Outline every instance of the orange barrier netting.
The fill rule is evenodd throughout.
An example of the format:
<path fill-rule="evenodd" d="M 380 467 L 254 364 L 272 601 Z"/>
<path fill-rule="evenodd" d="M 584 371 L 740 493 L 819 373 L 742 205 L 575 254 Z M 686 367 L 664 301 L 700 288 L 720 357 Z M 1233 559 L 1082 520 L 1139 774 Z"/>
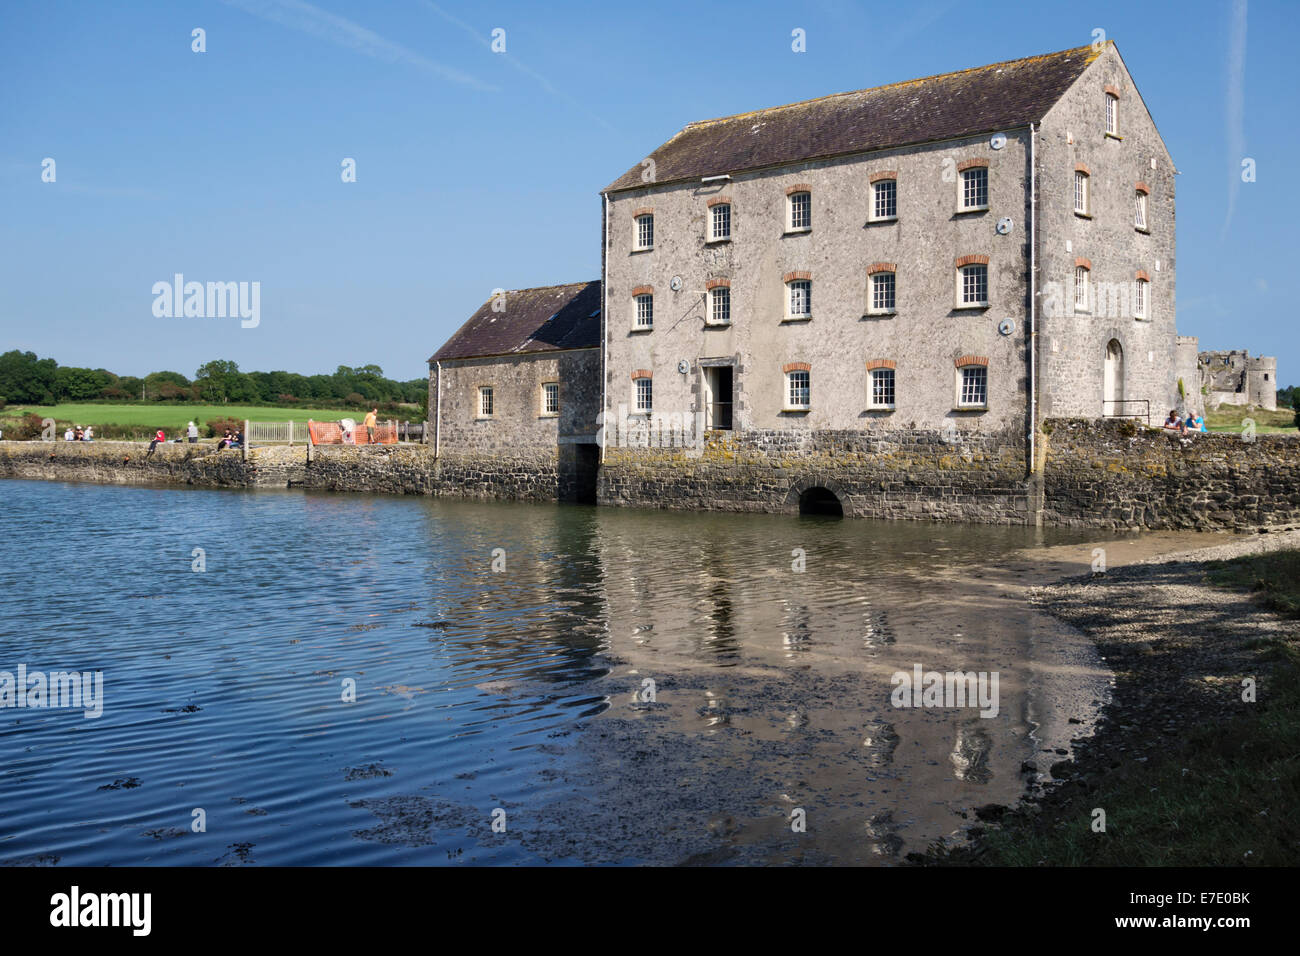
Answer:
<path fill-rule="evenodd" d="M 365 425 L 359 423 L 347 434 L 338 422 L 307 422 L 312 444 L 354 444 L 358 445 L 398 443 L 397 426 L 392 423 L 379 423 L 373 426 L 373 439 L 369 434 Z"/>

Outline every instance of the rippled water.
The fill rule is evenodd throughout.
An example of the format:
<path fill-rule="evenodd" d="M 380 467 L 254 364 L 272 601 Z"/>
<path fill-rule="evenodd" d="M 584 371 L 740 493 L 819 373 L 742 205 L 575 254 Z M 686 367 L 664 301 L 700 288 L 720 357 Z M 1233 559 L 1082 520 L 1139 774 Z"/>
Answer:
<path fill-rule="evenodd" d="M 1062 570 L 1091 554 L 1082 535 L 1025 529 L 679 513 L 288 492 L 191 490 L 9 481 L 0 513 L 0 669 L 103 671 L 105 710 L 97 720 L 71 710 L 0 709 L 0 861 L 76 864 L 396 864 L 560 862 L 887 862 L 963 825 L 962 811 L 1021 792 L 1024 761 L 1049 760 L 1047 735 L 1096 699 L 1099 675 L 1082 643 L 1028 610 L 1014 584 L 1045 554 Z M 984 720 L 972 709 L 898 709 L 890 706 L 891 673 L 927 669 L 1001 672 L 999 716 Z M 193 832 L 194 810 L 201 808 L 207 831 Z M 206 571 L 193 571 L 195 549 L 203 548 Z M 356 702 L 343 700 L 347 680 L 355 681 Z M 790 827 L 799 810 L 807 831 Z"/>

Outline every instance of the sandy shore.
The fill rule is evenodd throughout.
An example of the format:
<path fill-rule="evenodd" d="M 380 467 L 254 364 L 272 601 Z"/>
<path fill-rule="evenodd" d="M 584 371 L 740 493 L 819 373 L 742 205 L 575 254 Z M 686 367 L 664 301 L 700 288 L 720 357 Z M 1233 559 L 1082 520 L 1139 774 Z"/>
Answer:
<path fill-rule="evenodd" d="M 1209 585 L 1204 563 L 1300 546 L 1300 528 L 1279 532 L 1236 537 L 1222 544 L 1142 558 L 1103 573 L 1067 579 L 1028 590 L 1033 605 L 1089 636 L 1115 677 L 1114 692 L 1091 733 L 1075 741 L 1072 758 L 1052 765 L 1051 779 L 1034 785 L 1014 815 L 1034 826 L 1050 827 L 1082 791 L 1091 790 L 1103 774 L 1142 773 L 1142 765 L 1191 728 L 1218 724 L 1243 712 L 1242 681 L 1254 677 L 1259 698 L 1269 693 L 1274 664 L 1266 652 L 1271 638 L 1300 639 L 1300 624 L 1260 607 L 1251 594 Z M 912 862 L 976 862 L 983 853 L 976 828 L 971 845 L 914 857 Z M 1003 808 L 982 808 L 981 819 L 995 820 L 1004 816 Z"/>

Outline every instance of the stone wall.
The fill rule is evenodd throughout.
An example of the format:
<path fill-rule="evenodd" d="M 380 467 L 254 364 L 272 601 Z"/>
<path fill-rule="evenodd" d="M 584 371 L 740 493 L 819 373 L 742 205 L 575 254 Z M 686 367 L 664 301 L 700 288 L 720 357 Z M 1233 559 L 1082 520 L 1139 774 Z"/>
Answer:
<path fill-rule="evenodd" d="M 1015 429 L 996 436 L 977 432 L 921 431 L 885 435 L 848 431 L 758 430 L 740 433 L 712 433 L 699 448 L 610 447 L 599 472 L 600 504 L 692 510 L 797 513 L 802 493 L 824 487 L 840 500 L 846 516 L 1133 529 L 1243 530 L 1300 525 L 1300 435 L 1258 434 L 1253 442 L 1228 433 L 1183 437 L 1118 421 L 1053 420 L 1038 446 L 1039 474 L 1025 477 L 1023 445 Z M 549 501 L 579 499 L 592 494 L 596 446 L 569 442 L 543 454 L 526 451 L 500 456 L 445 455 L 435 460 L 431 447 L 413 444 L 375 447 L 329 446 L 308 450 L 300 446 L 218 452 L 210 445 L 164 445 L 147 457 L 147 444 L 126 442 L 54 443 L 0 441 L 0 477 L 116 483 L 162 483 L 217 487 L 299 487 L 336 491 Z"/>
<path fill-rule="evenodd" d="M 702 449 L 608 448 L 599 481 L 599 503 L 671 508 L 798 513 L 801 494 L 820 486 L 837 495 L 846 516 L 951 520 L 998 524 L 1029 523 L 1032 486 L 1025 478 L 1023 441 L 1015 428 L 998 435 L 971 432 L 917 431 L 875 435 L 854 431 L 798 431 L 771 429 L 738 433 L 712 432 Z"/>
<path fill-rule="evenodd" d="M 1121 528 L 1235 530 L 1300 524 L 1300 436 L 1287 434 L 1256 435 L 1253 443 L 1234 433 L 1211 433 L 1181 438 L 1175 433 L 1126 428 L 1118 422 L 1052 421 L 1043 474 L 1044 524 Z"/>

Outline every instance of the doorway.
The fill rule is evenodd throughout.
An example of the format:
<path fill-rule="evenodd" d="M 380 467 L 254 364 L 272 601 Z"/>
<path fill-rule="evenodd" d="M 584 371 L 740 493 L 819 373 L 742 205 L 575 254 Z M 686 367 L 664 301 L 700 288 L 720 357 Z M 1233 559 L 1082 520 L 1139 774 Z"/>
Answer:
<path fill-rule="evenodd" d="M 704 367 L 704 396 L 706 416 L 706 427 L 711 430 L 733 430 L 733 367 L 729 365 Z"/>
<path fill-rule="evenodd" d="M 1124 397 L 1124 367 L 1122 346 L 1117 339 L 1111 339 L 1107 345 L 1103 371 L 1103 416 L 1123 414 Z"/>

